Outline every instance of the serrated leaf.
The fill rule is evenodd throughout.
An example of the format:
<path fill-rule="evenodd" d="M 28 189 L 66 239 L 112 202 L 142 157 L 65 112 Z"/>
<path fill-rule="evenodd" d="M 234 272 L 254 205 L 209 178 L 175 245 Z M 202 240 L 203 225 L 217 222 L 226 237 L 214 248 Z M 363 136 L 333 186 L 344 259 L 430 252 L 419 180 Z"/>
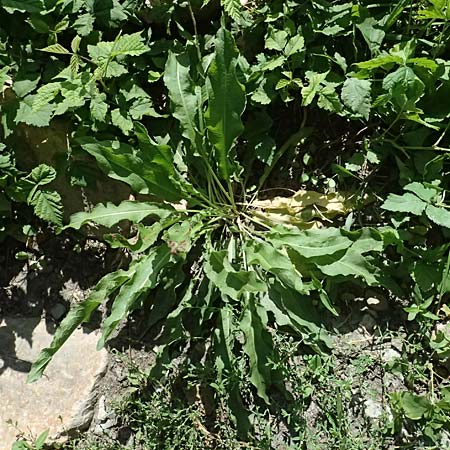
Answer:
<path fill-rule="evenodd" d="M 20 102 L 18 111 L 14 120 L 16 124 L 21 122 L 34 126 L 39 127 L 43 127 L 48 126 L 53 115 L 54 107 L 52 104 L 41 105 L 40 109 L 38 111 L 34 111 L 32 107 L 34 100 L 35 96 L 28 96 Z"/>
<path fill-rule="evenodd" d="M 41 164 L 36 167 L 31 171 L 30 175 L 35 185 L 44 185 L 49 183 L 53 181 L 56 177 L 56 170 L 52 167 L 45 164 Z"/>
<path fill-rule="evenodd" d="M 121 109 L 117 108 L 111 111 L 111 116 L 112 124 L 116 126 L 127 136 L 133 129 L 133 123 L 131 119 L 128 115 L 126 111 Z"/>
<path fill-rule="evenodd" d="M 143 252 L 149 248 L 155 243 L 164 227 L 161 221 L 150 226 L 146 226 L 140 223 L 137 224 L 137 230 L 136 235 L 128 239 L 119 233 L 115 234 L 105 234 L 103 237 L 105 241 L 109 244 L 111 248 L 125 248 L 134 252 L 135 253 L 139 253 Z"/>
<path fill-rule="evenodd" d="M 101 93 L 92 97 L 90 104 L 90 110 L 92 117 L 96 120 L 101 122 L 105 122 L 106 116 L 108 109 L 108 104 L 104 101 L 106 101 L 106 94 Z"/>
<path fill-rule="evenodd" d="M 56 225 L 61 226 L 62 224 L 62 212 L 63 208 L 60 194 L 56 192 L 52 191 L 44 190 L 36 190 L 33 196 L 29 199 L 28 203 L 33 206 L 34 211 L 36 215 L 40 218 Z"/>
<path fill-rule="evenodd" d="M 221 2 L 226 13 L 235 21 L 240 19 L 242 14 L 242 8 L 240 0 L 221 0 Z"/>
<path fill-rule="evenodd" d="M 39 49 L 41 51 L 56 54 L 70 54 L 72 53 L 60 44 L 52 44 L 52 45 Z"/>
<path fill-rule="evenodd" d="M 387 75 L 383 80 L 383 89 L 389 92 L 393 100 L 401 108 L 409 107 L 406 105 L 413 105 L 422 95 L 425 88 L 424 84 L 421 80 L 410 67 L 402 66 L 395 71 Z"/>
<path fill-rule="evenodd" d="M 96 349 L 102 349 L 119 323 L 127 317 L 129 313 L 138 306 L 138 302 L 140 298 L 156 286 L 158 282 L 158 276 L 162 269 L 167 265 L 170 260 L 171 255 L 168 247 L 164 245 L 151 250 L 149 253 L 133 264 L 133 275 L 121 286 L 120 290 L 111 307 L 111 312 L 102 325 L 102 334 Z"/>
<path fill-rule="evenodd" d="M 75 21 L 72 26 L 77 32 L 80 36 L 86 36 L 90 34 L 93 30 L 94 21 L 94 17 L 89 13 L 85 13 L 78 16 L 78 17 Z"/>
<path fill-rule="evenodd" d="M 432 205 L 428 205 L 425 210 L 427 217 L 432 221 L 438 225 L 443 227 L 450 228 L 450 211 L 444 208 L 440 208 Z"/>
<path fill-rule="evenodd" d="M 61 83 L 54 82 L 56 83 L 49 83 L 40 87 L 37 92 L 33 99 L 32 106 L 33 111 L 36 112 L 47 105 L 49 103 L 57 96 L 61 88 Z"/>
<path fill-rule="evenodd" d="M 108 202 L 106 205 L 102 204 L 97 204 L 91 212 L 79 212 L 72 215 L 70 219 L 70 223 L 62 229 L 70 228 L 79 229 L 84 225 L 90 222 L 107 227 L 111 227 L 123 220 L 128 220 L 134 222 L 139 222 L 148 216 L 152 216 L 161 219 L 165 218 L 174 212 L 173 208 L 167 205 L 148 202 L 123 201 L 118 205 Z"/>
<path fill-rule="evenodd" d="M 127 281 L 134 272 L 131 268 L 130 270 L 126 271 L 121 270 L 107 274 L 100 281 L 89 295 L 88 298 L 72 307 L 55 332 L 53 339 L 49 347 L 43 349 L 33 363 L 26 382 L 31 383 L 40 379 L 45 369 L 48 365 L 55 354 L 62 346 L 79 325 L 85 322 L 89 321 L 92 313 L 103 303 L 107 300 L 109 296 L 119 288 L 123 283 Z"/>
<path fill-rule="evenodd" d="M 81 41 L 81 37 L 78 35 L 77 35 L 72 39 L 71 44 L 71 48 L 74 53 L 76 53 L 78 52 Z"/>
<path fill-rule="evenodd" d="M 344 105 L 348 107 L 352 113 L 359 115 L 368 120 L 369 118 L 371 106 L 371 82 L 368 80 L 362 80 L 355 78 L 347 78 L 343 86 L 341 95 Z"/>
<path fill-rule="evenodd" d="M 401 392 L 401 405 L 406 417 L 412 420 L 419 420 L 429 411 L 434 407 L 429 400 L 425 396 L 421 396 L 413 394 L 409 392 Z"/>
<path fill-rule="evenodd" d="M 391 64 L 402 64 L 403 61 L 401 57 L 396 55 L 384 54 L 370 60 L 358 63 L 355 64 L 362 69 L 371 70 Z"/>
<path fill-rule="evenodd" d="M 403 189 L 407 191 L 411 192 L 417 195 L 419 198 L 428 203 L 432 201 L 436 196 L 438 192 L 437 189 L 433 188 L 425 187 L 422 183 L 416 182 L 412 182 L 405 186 L 404 187 Z"/>
<path fill-rule="evenodd" d="M 80 61 L 80 57 L 77 55 L 72 55 L 70 61 L 69 65 L 72 75 L 72 77 L 75 77 L 77 74 L 79 69 Z"/>
<path fill-rule="evenodd" d="M 427 204 L 415 195 L 411 193 L 406 193 L 402 195 L 390 194 L 386 200 L 381 206 L 381 208 L 389 211 L 398 212 L 402 212 L 409 213 L 417 215 L 421 215 L 425 209 Z"/>
<path fill-rule="evenodd" d="M 284 47 L 284 53 L 287 58 L 291 56 L 304 50 L 305 48 L 305 42 L 303 36 L 299 34 L 298 34 L 294 36 L 287 42 L 285 49 Z"/>
<path fill-rule="evenodd" d="M 243 86 L 239 81 L 236 74 L 237 56 L 238 52 L 233 38 L 230 32 L 224 29 L 220 29 L 215 40 L 215 57 L 209 68 L 207 81 L 208 93 L 208 108 L 205 114 L 205 120 L 210 140 L 217 153 L 219 173 L 224 180 L 231 181 L 231 176 L 235 170 L 234 156 L 231 151 L 236 139 L 244 130 L 241 116 L 245 108 L 245 91 Z"/>
<path fill-rule="evenodd" d="M 302 97 L 302 106 L 307 106 L 311 104 L 317 94 L 322 88 L 322 84 L 325 80 L 329 72 L 319 73 L 308 71 L 306 73 L 306 77 L 308 81 L 308 85 L 303 87 L 301 91 Z"/>
<path fill-rule="evenodd" d="M 125 56 L 138 56 L 149 51 L 151 49 L 143 42 L 144 38 L 141 36 L 142 32 L 136 32 L 136 33 L 125 35 L 120 36 L 119 39 L 114 42 L 111 53 L 110 57 Z"/>
<path fill-rule="evenodd" d="M 230 297 L 235 300 L 239 300 L 242 295 L 247 292 L 263 292 L 268 289 L 264 282 L 258 279 L 255 271 L 236 271 L 231 265 L 228 260 L 228 254 L 226 250 L 221 251 L 211 251 L 204 265 L 204 271 L 209 280 L 217 287 L 222 294 Z"/>

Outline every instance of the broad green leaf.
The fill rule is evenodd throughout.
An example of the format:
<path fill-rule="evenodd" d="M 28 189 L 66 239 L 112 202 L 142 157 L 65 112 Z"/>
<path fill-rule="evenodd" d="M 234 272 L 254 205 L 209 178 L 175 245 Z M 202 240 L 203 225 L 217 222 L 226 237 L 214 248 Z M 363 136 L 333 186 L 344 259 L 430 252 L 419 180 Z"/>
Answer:
<path fill-rule="evenodd" d="M 437 189 L 433 188 L 425 187 L 422 183 L 416 182 L 412 182 L 405 186 L 404 187 L 403 189 L 407 191 L 411 192 L 417 195 L 419 198 L 428 203 L 432 201 L 436 196 L 438 192 Z"/>
<path fill-rule="evenodd" d="M 174 213 L 174 209 L 168 205 L 149 202 L 123 201 L 117 206 L 109 202 L 105 205 L 99 204 L 90 212 L 80 212 L 76 213 L 71 216 L 70 223 L 62 229 L 70 228 L 79 229 L 84 225 L 90 222 L 107 227 L 111 227 L 123 220 L 128 220 L 134 222 L 141 222 L 145 217 L 151 216 L 163 219 Z"/>
<path fill-rule="evenodd" d="M 133 123 L 127 112 L 121 109 L 117 108 L 111 111 L 111 116 L 112 124 L 118 127 L 125 135 L 129 135 L 129 134 L 133 129 Z"/>
<path fill-rule="evenodd" d="M 303 36 L 299 34 L 297 34 L 290 39 L 286 45 L 285 49 L 284 50 L 284 54 L 288 57 L 289 57 L 304 50 L 305 48 L 305 42 Z"/>
<path fill-rule="evenodd" d="M 90 34 L 93 30 L 94 21 L 94 17 L 89 13 L 85 13 L 78 16 L 78 17 L 75 21 L 72 26 L 77 32 L 80 36 L 86 36 Z"/>
<path fill-rule="evenodd" d="M 303 286 L 301 275 L 296 268 L 285 251 L 275 249 L 273 246 L 266 242 L 261 242 L 257 243 L 249 243 L 245 248 L 245 252 L 248 265 L 258 265 L 263 269 L 275 275 L 286 287 L 289 287 L 301 293 L 308 293 L 308 289 Z"/>
<path fill-rule="evenodd" d="M 424 84 L 411 68 L 406 66 L 402 66 L 395 71 L 387 75 L 383 80 L 383 89 L 389 92 L 394 102 L 401 108 L 411 107 L 422 95 L 424 91 Z"/>
<path fill-rule="evenodd" d="M 310 105 L 319 91 L 323 88 L 322 84 L 325 80 L 329 72 L 319 73 L 308 71 L 306 73 L 306 77 L 308 81 L 308 85 L 303 87 L 301 91 L 302 97 L 302 106 L 306 106 Z"/>
<path fill-rule="evenodd" d="M 98 349 L 103 348 L 118 324 L 127 317 L 130 312 L 138 306 L 138 300 L 157 285 L 158 276 L 161 271 L 168 263 L 171 257 L 169 248 L 165 245 L 151 250 L 149 253 L 133 264 L 133 274 L 131 278 L 121 286 L 120 290 L 112 305 L 111 312 L 102 325 L 102 334 L 97 346 Z"/>
<path fill-rule="evenodd" d="M 210 140 L 215 148 L 217 156 L 219 173 L 224 180 L 230 181 L 235 168 L 234 155 L 231 151 L 236 139 L 244 130 L 241 116 L 245 108 L 245 91 L 243 86 L 239 81 L 236 74 L 236 68 L 238 51 L 231 33 L 223 28 L 218 33 L 215 42 L 215 56 L 209 68 L 207 81 L 208 93 L 208 108 L 205 114 L 205 120 Z"/>
<path fill-rule="evenodd" d="M 22 11 L 30 13 L 39 13 L 45 9 L 45 6 L 43 0 L 1 0 L 0 4 L 2 7 L 14 10 Z"/>
<path fill-rule="evenodd" d="M 50 104 L 43 106 L 37 111 L 33 111 L 33 105 L 35 97 L 36 96 L 30 95 L 20 101 L 20 105 L 15 118 L 15 123 L 20 123 L 22 122 L 33 126 L 40 127 L 44 127 L 49 125 L 54 111 L 54 106 Z"/>
<path fill-rule="evenodd" d="M 371 82 L 368 80 L 362 80 L 355 78 L 347 78 L 343 85 L 341 97 L 344 105 L 348 107 L 352 113 L 359 115 L 368 120 L 371 107 Z"/>
<path fill-rule="evenodd" d="M 132 34 L 119 36 L 121 37 L 113 43 L 112 49 L 110 57 L 125 56 L 138 56 L 150 50 L 150 48 L 143 42 L 144 38 L 141 36 L 142 32 L 137 32 Z"/>
<path fill-rule="evenodd" d="M 351 249 L 346 252 L 344 256 L 335 262 L 325 265 L 318 264 L 318 266 L 325 275 L 331 276 L 360 277 L 369 285 L 380 285 L 379 280 L 377 276 L 378 272 L 377 268 L 371 264 L 367 259 L 357 251 Z"/>
<path fill-rule="evenodd" d="M 267 324 L 267 315 L 264 309 L 254 301 L 254 297 L 250 295 L 242 316 L 240 327 L 244 334 L 245 340 L 243 348 L 249 359 L 250 369 L 250 380 L 257 390 L 258 396 L 264 400 L 267 404 L 271 404 L 267 395 L 267 389 L 271 384 L 271 370 L 269 363 L 273 353 L 273 345 L 271 337 L 265 328 Z"/>
<path fill-rule="evenodd" d="M 198 144 L 199 134 L 197 121 L 198 109 L 198 97 L 195 91 L 192 79 L 190 75 L 190 68 L 191 62 L 187 53 L 181 54 L 176 54 L 169 51 L 164 73 L 164 82 L 168 90 L 170 100 L 173 106 L 173 116 L 178 119 L 183 130 L 183 135 L 190 140 L 195 148 Z"/>
<path fill-rule="evenodd" d="M 169 163 L 161 163 L 159 155 L 131 147 L 130 145 L 116 141 L 96 141 L 90 138 L 80 138 L 78 141 L 83 149 L 93 156 L 94 156 L 101 169 L 110 177 L 127 183 L 136 193 L 145 194 L 151 194 L 159 197 L 167 201 L 180 201 L 184 196 L 179 183 L 172 175 L 174 169 Z M 165 147 L 160 151 L 169 151 L 169 148 Z"/>
<path fill-rule="evenodd" d="M 49 430 L 46 430 L 40 434 L 34 443 L 35 450 L 41 450 L 43 447 L 47 439 L 49 434 Z"/>
<path fill-rule="evenodd" d="M 367 61 L 361 62 L 356 64 L 360 69 L 373 70 L 380 67 L 386 66 L 390 64 L 402 64 L 403 61 L 401 57 L 393 55 L 388 54 L 384 54 L 377 57 Z"/>
<path fill-rule="evenodd" d="M 284 30 L 278 30 L 271 28 L 269 31 L 268 36 L 265 41 L 265 48 L 271 50 L 283 51 L 287 43 L 288 33 Z"/>
<path fill-rule="evenodd" d="M 108 109 L 108 105 L 106 102 L 106 96 L 104 93 L 100 93 L 94 96 L 93 96 L 90 102 L 90 110 L 92 117 L 96 120 L 101 122 L 105 122 L 106 116 Z"/>
<path fill-rule="evenodd" d="M 204 265 L 204 271 L 209 280 L 217 287 L 222 294 L 230 297 L 235 300 L 239 300 L 244 293 L 255 292 L 263 292 L 267 290 L 266 284 L 257 278 L 255 271 L 237 271 L 233 268 L 228 260 L 228 252 L 225 250 L 221 251 L 210 251 L 208 258 Z"/>
<path fill-rule="evenodd" d="M 58 94 L 61 88 L 61 83 L 50 83 L 40 87 L 37 92 L 33 99 L 32 108 L 34 112 L 38 111 L 45 106 L 55 98 Z"/>
<path fill-rule="evenodd" d="M 419 420 L 429 411 L 434 407 L 429 400 L 425 396 L 421 396 L 413 394 L 409 392 L 401 392 L 401 405 L 405 414 L 405 416 L 412 420 Z"/>
<path fill-rule="evenodd" d="M 341 233 L 339 228 L 331 228 L 303 230 L 291 230 L 272 232 L 268 233 L 268 240 L 274 244 L 276 248 L 286 247 L 295 251 L 305 258 L 314 258 L 333 254 L 347 249 L 352 245 L 352 241 Z"/>
<path fill-rule="evenodd" d="M 411 193 L 406 193 L 402 195 L 390 194 L 386 200 L 381 206 L 381 208 L 389 211 L 411 213 L 417 215 L 421 215 L 425 209 L 427 204 L 415 195 Z"/>
<path fill-rule="evenodd" d="M 94 289 L 89 295 L 87 299 L 73 306 L 56 331 L 49 347 L 43 349 L 33 363 L 27 378 L 28 383 L 34 382 L 41 378 L 42 374 L 54 355 L 67 340 L 77 327 L 83 323 L 89 321 L 92 313 L 114 292 L 124 283 L 129 279 L 134 270 L 125 271 L 121 270 L 107 274 L 102 278 Z"/>
<path fill-rule="evenodd" d="M 279 283 L 274 283 L 270 287 L 268 294 L 261 296 L 261 305 L 268 311 L 273 313 L 276 323 L 280 326 L 288 326 L 301 335 L 307 344 L 312 346 L 319 351 L 320 344 L 324 344 L 328 347 L 332 347 L 330 338 L 323 327 L 320 326 L 320 319 L 314 306 L 310 295 L 302 295 L 284 287 Z"/>
<path fill-rule="evenodd" d="M 63 207 L 60 194 L 58 192 L 45 190 L 36 190 L 33 195 L 29 198 L 28 203 L 33 206 L 34 211 L 37 216 L 42 219 L 62 227 L 62 213 Z"/>
<path fill-rule="evenodd" d="M 438 225 L 443 227 L 450 228 L 450 211 L 442 207 L 437 207 L 432 205 L 428 205 L 425 210 L 427 217 L 432 221 Z"/>
<path fill-rule="evenodd" d="M 361 23 L 356 25 L 362 34 L 372 54 L 378 51 L 382 43 L 385 36 L 385 32 L 383 30 L 379 21 L 372 17 L 368 17 Z"/>
<path fill-rule="evenodd" d="M 319 107 L 331 112 L 337 113 L 341 112 L 343 108 L 338 95 L 336 91 L 334 86 L 329 85 L 325 85 L 318 93 L 318 97 L 317 104 Z"/>

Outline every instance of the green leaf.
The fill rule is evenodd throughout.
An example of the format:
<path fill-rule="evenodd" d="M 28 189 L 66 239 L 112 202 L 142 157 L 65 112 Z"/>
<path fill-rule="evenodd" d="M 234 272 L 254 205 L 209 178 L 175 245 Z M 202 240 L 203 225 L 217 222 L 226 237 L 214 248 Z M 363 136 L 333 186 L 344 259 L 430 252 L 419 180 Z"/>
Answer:
<path fill-rule="evenodd" d="M 117 126 L 125 135 L 129 135 L 129 134 L 133 129 L 133 123 L 131 119 L 128 115 L 126 111 L 121 109 L 117 108 L 111 111 L 111 117 L 113 125 Z"/>
<path fill-rule="evenodd" d="M 78 16 L 78 17 L 75 21 L 72 26 L 80 36 L 86 36 L 90 34 L 93 30 L 94 21 L 94 17 L 90 14 L 89 13 L 85 13 Z"/>
<path fill-rule="evenodd" d="M 437 189 L 433 188 L 425 187 L 422 183 L 416 182 L 412 182 L 405 186 L 404 187 L 403 189 L 407 191 L 411 192 L 415 194 L 421 199 L 426 202 L 429 203 L 435 198 L 438 192 Z"/>
<path fill-rule="evenodd" d="M 40 127 L 44 127 L 49 125 L 53 114 L 54 106 L 50 104 L 41 107 L 38 111 L 34 111 L 33 107 L 35 96 L 31 95 L 23 99 L 20 103 L 15 119 L 14 118 L 15 123 L 20 123 L 22 122 L 33 126 Z"/>
<path fill-rule="evenodd" d="M 238 21 L 241 17 L 242 12 L 242 8 L 240 0 L 221 0 L 221 2 L 225 11 L 233 20 Z"/>
<path fill-rule="evenodd" d="M 221 293 L 235 300 L 239 300 L 244 293 L 253 292 L 263 292 L 267 290 L 266 284 L 257 278 L 255 271 L 236 271 L 232 266 L 228 260 L 228 252 L 224 250 L 222 251 L 211 251 L 204 265 L 204 271 L 209 280 L 218 288 Z"/>
<path fill-rule="evenodd" d="M 63 208 L 60 194 L 57 192 L 45 190 L 36 190 L 30 199 L 28 199 L 28 203 L 33 206 L 35 214 L 40 218 L 56 225 L 61 226 L 62 224 L 62 212 Z"/>
<path fill-rule="evenodd" d="M 406 193 L 402 195 L 390 194 L 386 200 L 381 206 L 381 208 L 389 211 L 411 213 L 417 215 L 421 215 L 425 209 L 428 203 L 426 203 L 413 194 L 409 193 Z"/>
<path fill-rule="evenodd" d="M 310 105 L 319 91 L 323 88 L 322 84 L 325 80 L 329 72 L 319 73 L 308 71 L 306 73 L 306 77 L 309 83 L 308 85 L 303 87 L 301 91 L 302 97 L 302 106 L 306 106 Z"/>
<path fill-rule="evenodd" d="M 43 0 L 1 0 L 1 4 L 4 8 L 8 8 L 12 10 L 16 10 L 31 13 L 39 13 L 45 9 L 45 6 Z"/>
<path fill-rule="evenodd" d="M 106 102 L 106 94 L 100 93 L 94 96 L 93 96 L 90 102 L 90 110 L 92 117 L 96 120 L 100 122 L 105 122 L 106 116 L 108 109 L 108 105 Z"/>
<path fill-rule="evenodd" d="M 424 91 L 424 84 L 421 80 L 410 67 L 402 66 L 395 71 L 387 75 L 383 80 L 383 89 L 389 92 L 395 103 L 401 108 L 411 108 L 414 104 L 422 95 Z"/>
<path fill-rule="evenodd" d="M 168 163 L 160 163 L 160 160 L 152 153 L 134 148 L 127 144 L 121 143 L 117 141 L 96 141 L 90 138 L 80 138 L 78 141 L 83 149 L 96 158 L 100 168 L 111 178 L 122 181 L 130 185 L 134 192 L 142 194 L 152 194 L 168 201 L 177 201 L 183 198 L 184 194 L 180 187 L 179 183 L 172 177 L 173 169 L 173 165 L 168 168 Z M 170 151 L 170 148 L 164 147 L 164 151 Z"/>
<path fill-rule="evenodd" d="M 90 222 L 107 227 L 111 227 L 123 220 L 128 220 L 134 222 L 140 222 L 146 217 L 151 216 L 163 219 L 174 213 L 174 209 L 168 205 L 149 202 L 123 201 L 117 206 L 109 202 L 105 205 L 99 204 L 90 212 L 80 212 L 76 213 L 71 216 L 70 223 L 62 229 L 70 228 L 79 229 L 84 225 Z"/>
<path fill-rule="evenodd" d="M 425 396 L 421 396 L 417 395 L 407 392 L 401 392 L 401 405 L 406 417 L 412 420 L 420 420 L 427 412 L 431 410 L 433 406 L 429 400 Z"/>
<path fill-rule="evenodd" d="M 238 80 L 236 73 L 237 56 L 238 52 L 233 38 L 230 32 L 224 29 L 220 29 L 215 40 L 215 56 L 209 68 L 207 81 L 208 91 L 208 108 L 205 114 L 205 120 L 210 140 L 217 152 L 219 173 L 224 180 L 230 181 L 234 168 L 234 155 L 230 152 L 236 138 L 243 132 L 244 128 L 241 120 L 241 116 L 245 108 L 245 91 L 243 86 Z"/>
<path fill-rule="evenodd" d="M 384 54 L 377 57 L 367 61 L 361 62 L 356 64 L 360 69 L 373 70 L 380 67 L 386 66 L 392 64 L 402 64 L 403 61 L 401 57 L 399 56 L 387 54 Z"/>
<path fill-rule="evenodd" d="M 58 94 L 61 88 L 61 83 L 50 83 L 40 87 L 37 92 L 33 99 L 32 108 L 34 112 L 38 111 L 52 101 Z"/>
<path fill-rule="evenodd" d="M 119 323 L 126 318 L 129 313 L 138 306 L 139 300 L 144 295 L 156 286 L 158 281 L 158 276 L 161 271 L 168 263 L 171 257 L 169 248 L 165 245 L 151 250 L 148 254 L 144 256 L 132 266 L 134 272 L 127 282 L 122 285 L 119 292 L 112 305 L 111 312 L 102 325 L 102 334 L 97 346 L 98 349 L 102 349 Z"/>
<path fill-rule="evenodd" d="M 289 287 L 301 293 L 308 293 L 309 291 L 303 285 L 301 275 L 296 268 L 285 251 L 275 249 L 273 246 L 265 242 L 261 242 L 257 243 L 249 243 L 245 248 L 245 252 L 248 265 L 258 265 L 263 269 L 273 274 L 287 287 Z"/>
<path fill-rule="evenodd" d="M 273 359 L 273 344 L 270 334 L 266 331 L 265 327 L 267 323 L 267 315 L 264 308 L 255 304 L 254 297 L 250 296 L 243 313 L 240 325 L 245 337 L 245 342 L 242 348 L 249 358 L 250 370 L 250 380 L 257 390 L 258 396 L 264 400 L 267 404 L 271 404 L 267 395 L 267 389 L 271 383 L 271 370 L 269 366 L 270 359 Z"/>
<path fill-rule="evenodd" d="M 174 108 L 173 116 L 179 121 L 183 131 L 183 135 L 190 140 L 195 148 L 198 144 L 198 126 L 197 122 L 198 106 L 198 97 L 193 84 L 190 74 L 190 62 L 188 54 L 176 54 L 169 51 L 164 74 L 164 82 L 168 90 L 170 99 Z"/>
<path fill-rule="evenodd" d="M 41 450 L 43 447 L 47 439 L 49 434 L 49 430 L 46 430 L 40 434 L 34 443 L 34 450 Z"/>
<path fill-rule="evenodd" d="M 31 171 L 30 176 L 34 183 L 39 186 L 48 184 L 53 181 L 56 177 L 56 170 L 52 167 L 45 164 L 41 164 L 36 167 Z"/>
<path fill-rule="evenodd" d="M 428 205 L 425 210 L 427 217 L 432 221 L 438 225 L 443 227 L 450 228 L 450 213 L 447 209 L 443 208 L 436 207 L 432 205 Z"/>
<path fill-rule="evenodd" d="M 52 45 L 39 49 L 41 51 L 56 54 L 65 54 L 69 55 L 72 53 L 60 44 L 52 44 Z"/>
<path fill-rule="evenodd" d="M 111 248 L 127 248 L 135 253 L 139 253 L 143 252 L 149 248 L 155 243 L 159 236 L 161 231 L 167 226 L 172 222 L 170 222 L 164 226 L 161 221 L 150 226 L 146 226 L 140 223 L 137 224 L 137 231 L 136 235 L 128 239 L 121 234 L 105 234 L 103 237 L 105 241 L 109 244 Z"/>
<path fill-rule="evenodd" d="M 348 249 L 352 245 L 352 241 L 342 234 L 339 228 L 330 228 L 303 230 L 296 231 L 291 230 L 272 232 L 268 233 L 268 240 L 278 248 L 282 247 L 286 247 L 295 251 L 305 258 L 316 258 L 321 256 L 332 255 L 337 252 Z"/>
<path fill-rule="evenodd" d="M 286 57 L 289 57 L 302 51 L 305 49 L 305 42 L 303 36 L 299 34 L 297 34 L 291 38 L 286 45 L 285 50 L 284 48 L 284 53 Z"/>
<path fill-rule="evenodd" d="M 385 33 L 381 27 L 381 23 L 372 17 L 367 17 L 361 24 L 355 25 L 361 32 L 372 54 L 379 50 L 385 36 Z"/>
<path fill-rule="evenodd" d="M 344 105 L 348 107 L 352 113 L 359 115 L 368 120 L 371 106 L 371 82 L 368 80 L 362 80 L 355 78 L 347 78 L 343 85 L 341 97 Z"/>
<path fill-rule="evenodd" d="M 121 270 L 107 274 L 102 278 L 94 289 L 89 295 L 87 299 L 73 306 L 56 331 L 49 347 L 43 349 L 33 363 L 27 378 L 28 383 L 34 382 L 41 378 L 42 374 L 54 355 L 61 347 L 80 324 L 89 321 L 91 314 L 115 291 L 124 283 L 125 283 L 133 273 L 133 269 L 126 271 Z"/>
<path fill-rule="evenodd" d="M 346 252 L 344 256 L 335 262 L 325 265 L 318 264 L 318 266 L 324 274 L 330 276 L 359 277 L 363 279 L 368 285 L 379 285 L 380 283 L 377 276 L 378 272 L 377 268 L 371 264 L 362 254 L 352 249 L 351 249 Z"/>

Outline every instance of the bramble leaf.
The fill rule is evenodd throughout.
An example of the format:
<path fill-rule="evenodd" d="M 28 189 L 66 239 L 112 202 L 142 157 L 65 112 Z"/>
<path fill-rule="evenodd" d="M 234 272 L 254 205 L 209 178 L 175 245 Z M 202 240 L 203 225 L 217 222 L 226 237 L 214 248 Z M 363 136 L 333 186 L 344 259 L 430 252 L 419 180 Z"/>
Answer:
<path fill-rule="evenodd" d="M 348 107 L 352 113 L 359 115 L 368 120 L 371 107 L 371 82 L 368 80 L 362 80 L 355 78 L 347 78 L 343 85 L 341 97 L 344 105 Z"/>

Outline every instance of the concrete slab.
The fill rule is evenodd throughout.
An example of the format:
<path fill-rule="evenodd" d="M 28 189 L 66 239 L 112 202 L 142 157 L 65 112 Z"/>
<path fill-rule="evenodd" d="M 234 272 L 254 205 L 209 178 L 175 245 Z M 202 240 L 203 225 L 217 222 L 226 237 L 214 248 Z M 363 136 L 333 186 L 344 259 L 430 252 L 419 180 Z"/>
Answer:
<path fill-rule="evenodd" d="M 52 339 L 52 330 L 48 330 L 46 323 L 39 318 L 4 318 L 0 323 L 0 450 L 9 450 L 19 431 L 36 436 L 49 428 L 51 438 L 58 438 L 75 430 L 86 428 L 91 421 L 96 399 L 96 388 L 107 367 L 107 352 L 104 350 L 97 352 L 95 347 L 99 336 L 95 333 L 87 333 L 79 328 L 56 355 L 48 367 L 42 379 L 32 384 L 26 384 L 26 377 L 32 363 L 41 349 L 49 345 Z M 7 423 L 12 422 L 13 426 Z"/>

